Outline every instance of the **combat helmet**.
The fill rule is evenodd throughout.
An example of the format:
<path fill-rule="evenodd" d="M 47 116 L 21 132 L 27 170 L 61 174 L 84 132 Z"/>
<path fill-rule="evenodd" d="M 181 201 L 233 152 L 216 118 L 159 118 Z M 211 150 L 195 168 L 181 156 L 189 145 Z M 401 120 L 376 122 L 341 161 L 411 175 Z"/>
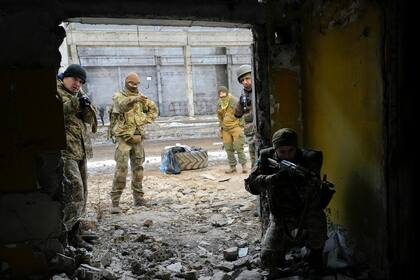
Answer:
<path fill-rule="evenodd" d="M 237 73 L 237 78 L 240 83 L 240 77 L 241 77 L 246 74 L 249 73 L 251 73 L 252 70 L 251 65 L 242 65 L 238 68 Z"/>

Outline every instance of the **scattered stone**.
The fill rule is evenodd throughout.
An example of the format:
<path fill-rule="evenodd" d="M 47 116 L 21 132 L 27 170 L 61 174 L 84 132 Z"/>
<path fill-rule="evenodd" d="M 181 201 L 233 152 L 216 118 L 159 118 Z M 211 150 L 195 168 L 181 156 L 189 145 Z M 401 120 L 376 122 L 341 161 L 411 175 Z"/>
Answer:
<path fill-rule="evenodd" d="M 192 268 L 196 270 L 201 270 L 203 267 L 202 263 L 198 262 L 192 264 Z"/>
<path fill-rule="evenodd" d="M 133 241 L 138 242 L 144 242 L 145 240 L 150 238 L 150 237 L 144 234 L 139 234 L 138 237 Z"/>
<path fill-rule="evenodd" d="M 63 271 L 71 275 L 72 273 L 75 269 L 76 268 L 75 259 L 71 257 L 67 256 L 63 254 L 57 253 L 55 257 L 51 260 L 50 264 L 54 269 L 56 271 Z"/>
<path fill-rule="evenodd" d="M 86 264 L 81 264 L 79 268 L 77 270 L 77 276 L 79 279 L 86 280 L 101 280 L 104 274 L 102 269 L 90 266 Z"/>
<path fill-rule="evenodd" d="M 54 275 L 51 279 L 52 280 L 70 280 L 70 278 L 68 278 L 68 276 L 64 273 L 62 273 L 58 275 Z"/>
<path fill-rule="evenodd" d="M 263 276 L 256 270 L 243 270 L 236 279 L 237 280 L 256 280 L 263 279 Z"/>
<path fill-rule="evenodd" d="M 246 266 L 248 266 L 250 263 L 250 258 L 248 257 L 244 257 L 239 259 L 234 262 L 233 262 L 235 269 L 240 268 Z"/>
<path fill-rule="evenodd" d="M 200 178 L 200 172 L 192 171 L 185 172 L 179 176 L 154 175 L 145 177 L 144 191 L 150 200 L 157 203 L 146 209 L 132 209 L 132 193 L 124 192 L 120 200 L 124 215 L 112 215 L 107 211 L 98 224 L 97 233 L 100 238 L 94 247 L 95 258 L 91 265 L 100 269 L 105 267 L 119 279 L 132 280 L 136 279 L 175 280 L 219 280 L 234 279 L 248 275 L 242 271 L 254 269 L 258 272 L 259 252 L 254 248 L 261 245 L 252 241 L 260 238 L 259 220 L 251 216 L 245 208 L 253 206 L 254 197 L 243 189 L 243 178 L 237 176 L 229 177 L 227 183 L 219 183 L 226 175 L 219 176 L 222 168 L 206 173 L 215 178 Z M 113 173 L 107 179 L 101 178 L 96 179 L 101 195 L 105 190 L 106 180 L 112 180 Z M 225 248 L 235 247 L 229 256 L 225 256 Z M 96 199 L 93 194 L 90 199 Z M 184 180 L 187 176 L 191 180 Z M 94 205 L 94 201 L 87 207 Z M 103 199 L 99 196 L 98 201 Z"/>
<path fill-rule="evenodd" d="M 235 267 L 233 263 L 229 262 L 221 262 L 220 264 L 216 265 L 216 268 L 221 270 L 227 272 L 233 271 Z"/>
<path fill-rule="evenodd" d="M 155 279 L 167 280 L 171 280 L 171 273 L 166 271 L 159 271 L 154 275 L 155 277 Z"/>
<path fill-rule="evenodd" d="M 216 227 L 222 227 L 228 224 L 227 220 L 226 219 L 223 215 L 219 214 L 213 214 L 209 219 L 210 224 Z"/>
<path fill-rule="evenodd" d="M 178 262 L 167 266 L 166 268 L 171 271 L 176 272 L 181 272 L 182 268 L 182 266 L 180 262 Z"/>
<path fill-rule="evenodd" d="M 144 221 L 143 226 L 150 228 L 153 224 L 153 221 L 149 219 L 148 219 Z"/>
<path fill-rule="evenodd" d="M 231 247 L 223 251 L 224 259 L 228 261 L 235 261 L 238 257 L 238 247 Z"/>
<path fill-rule="evenodd" d="M 221 271 L 216 271 L 218 272 L 214 273 L 211 279 L 212 280 L 230 280 L 231 278 L 230 276 L 225 273 Z"/>
<path fill-rule="evenodd" d="M 244 240 L 235 240 L 235 244 L 238 246 L 236 247 L 243 248 L 245 247 L 248 246 L 248 242 Z"/>
<path fill-rule="evenodd" d="M 197 231 L 200 233 L 207 233 L 208 231 L 208 229 L 204 227 L 202 227 Z"/>
<path fill-rule="evenodd" d="M 240 211 L 250 211 L 255 209 L 255 205 L 253 203 L 249 202 L 239 208 Z"/>
<path fill-rule="evenodd" d="M 143 265 L 143 264 L 137 261 L 133 261 L 131 264 L 131 272 L 136 275 L 143 275 L 146 271 L 146 270 Z"/>
<path fill-rule="evenodd" d="M 187 280 L 197 280 L 197 273 L 198 275 L 197 271 L 192 270 L 181 274 L 181 278 L 183 278 Z"/>
<path fill-rule="evenodd" d="M 200 177 L 202 177 L 202 178 L 214 181 L 218 180 L 217 179 L 217 178 L 211 175 L 207 174 L 201 174 Z"/>

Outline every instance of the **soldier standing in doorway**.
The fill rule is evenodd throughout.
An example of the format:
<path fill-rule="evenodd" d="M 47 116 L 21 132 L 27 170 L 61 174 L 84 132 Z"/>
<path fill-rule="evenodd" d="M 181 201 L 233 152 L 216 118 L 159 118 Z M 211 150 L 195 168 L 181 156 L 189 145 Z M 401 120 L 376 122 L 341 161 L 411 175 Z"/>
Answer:
<path fill-rule="evenodd" d="M 140 77 L 135 73 L 129 73 L 125 80 L 125 86 L 123 90 L 116 92 L 113 98 L 112 118 L 116 119 L 110 122 L 113 123 L 112 133 L 115 137 L 116 147 L 115 154 L 116 168 L 113 181 L 112 190 L 110 194 L 112 202 L 111 213 L 117 214 L 121 212 L 119 205 L 120 198 L 126 184 L 126 179 L 128 171 L 128 160 L 130 160 L 132 175 L 131 187 L 135 207 L 145 205 L 144 194 L 142 186 L 143 174 L 143 164 L 145 159 L 145 155 L 143 142 L 145 134 L 145 125 L 153 122 L 158 117 L 158 109 L 154 102 L 137 90 L 140 84 Z"/>
<path fill-rule="evenodd" d="M 252 70 L 250 65 L 241 65 L 237 71 L 237 76 L 238 82 L 242 84 L 243 88 L 240 98 L 236 105 L 235 110 L 235 116 L 238 118 L 244 118 L 244 132 L 246 143 L 248 144 L 249 152 L 251 163 L 251 168 L 255 167 L 255 135 L 256 129 L 253 120 L 252 97 Z"/>
<path fill-rule="evenodd" d="M 83 240 L 80 234 L 80 221 L 85 213 L 88 192 L 87 185 L 87 158 L 93 157 L 91 143 L 87 130 L 86 124 L 92 125 L 92 132 L 96 132 L 97 123 L 96 114 L 96 109 L 91 103 L 90 99 L 81 91 L 81 85 L 85 83 L 86 79 L 86 72 L 84 68 L 77 64 L 73 64 L 68 66 L 64 73 L 58 75 L 57 82 L 57 93 L 63 105 L 63 109 L 66 135 L 66 149 L 62 151 L 62 155 L 64 166 L 64 175 L 65 179 L 64 184 L 64 223 L 65 224 L 69 244 L 76 247 L 84 247 L 85 249 L 92 250 L 92 246 Z"/>

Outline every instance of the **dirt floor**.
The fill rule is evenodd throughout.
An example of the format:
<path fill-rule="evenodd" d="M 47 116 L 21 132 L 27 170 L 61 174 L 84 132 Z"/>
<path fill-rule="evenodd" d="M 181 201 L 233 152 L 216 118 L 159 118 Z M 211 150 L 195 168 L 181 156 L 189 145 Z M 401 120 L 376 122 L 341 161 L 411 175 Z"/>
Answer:
<path fill-rule="evenodd" d="M 100 238 L 95 241 L 93 253 L 89 255 L 91 265 L 102 269 L 117 279 L 262 279 L 258 256 L 260 248 L 260 225 L 259 218 L 255 216 L 256 210 L 256 197 L 248 193 L 244 188 L 244 180 L 247 176 L 238 165 L 238 173 L 229 176 L 223 172 L 227 167 L 221 142 L 218 138 L 168 141 L 145 141 L 146 157 L 143 186 L 148 207 L 133 207 L 129 177 L 121 201 L 122 214 L 110 214 L 110 193 L 113 176 L 113 160 L 114 146 L 110 144 L 94 145 L 94 158 L 90 159 L 88 166 L 89 177 L 88 216 L 85 225 L 86 229 L 96 232 Z M 165 174 L 159 171 L 159 161 L 150 159 L 160 158 L 165 146 L 172 146 L 177 143 L 204 148 L 210 153 L 219 155 L 209 159 L 208 167 L 202 169 L 183 171 L 177 175 Z"/>

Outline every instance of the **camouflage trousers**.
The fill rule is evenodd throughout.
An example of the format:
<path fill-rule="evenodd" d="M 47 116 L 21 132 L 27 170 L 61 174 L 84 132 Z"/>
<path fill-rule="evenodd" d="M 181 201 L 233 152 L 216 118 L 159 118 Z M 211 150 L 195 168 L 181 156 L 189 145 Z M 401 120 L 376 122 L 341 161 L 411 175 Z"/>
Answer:
<path fill-rule="evenodd" d="M 270 224 L 262 240 L 261 259 L 261 264 L 267 268 L 279 266 L 283 266 L 285 259 L 285 254 L 294 246 L 302 246 L 304 245 L 311 250 L 318 250 L 323 249 L 327 234 L 326 216 L 322 210 L 308 210 L 302 221 L 302 236 L 296 240 L 290 239 L 291 231 L 297 228 L 299 223 L 299 218 L 295 216 L 287 216 L 281 219 L 277 219 L 270 215 Z"/>
<path fill-rule="evenodd" d="M 86 205 L 88 192 L 87 187 L 87 164 L 86 159 L 81 160 L 77 160 L 67 159 L 63 158 L 64 166 L 64 188 L 63 192 L 64 208 L 64 218 L 63 218 L 66 231 L 70 231 L 73 227 L 84 215 L 86 211 Z"/>
<path fill-rule="evenodd" d="M 224 148 L 227 154 L 228 163 L 231 167 L 235 167 L 237 163 L 244 164 L 246 163 L 246 158 L 244 152 L 244 136 L 242 130 L 240 126 L 227 130 L 222 130 L 222 136 Z M 235 156 L 236 151 L 238 158 L 238 161 Z"/>
<path fill-rule="evenodd" d="M 145 155 L 144 150 L 143 141 L 137 144 L 131 144 L 124 141 L 121 137 L 117 137 L 116 142 L 115 158 L 116 164 L 116 168 L 113 181 L 112 190 L 110 193 L 111 198 L 113 202 L 119 202 L 122 193 L 126 185 L 126 180 L 128 173 L 128 160 L 130 160 L 131 171 L 132 175 L 131 186 L 133 197 L 143 197 L 144 194 L 142 189 L 143 171 L 143 164 L 145 159 Z"/>
<path fill-rule="evenodd" d="M 249 152 L 251 164 L 251 168 L 253 168 L 254 167 L 256 162 L 255 149 L 255 142 L 253 141 L 248 143 Z"/>

